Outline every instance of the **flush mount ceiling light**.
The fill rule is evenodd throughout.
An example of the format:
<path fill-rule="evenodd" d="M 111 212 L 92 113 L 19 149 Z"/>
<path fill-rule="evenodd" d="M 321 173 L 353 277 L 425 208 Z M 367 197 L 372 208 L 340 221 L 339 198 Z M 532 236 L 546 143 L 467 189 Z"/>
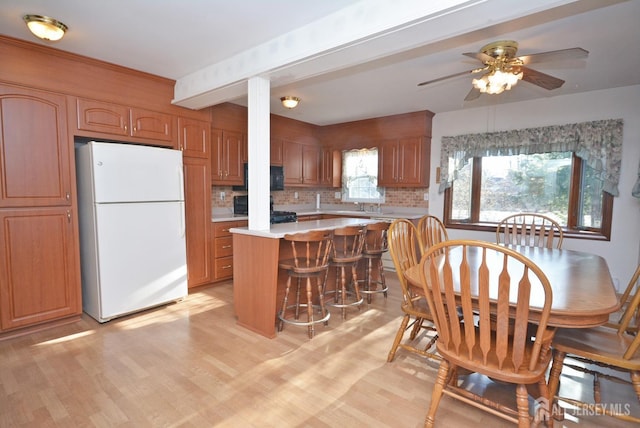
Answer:
<path fill-rule="evenodd" d="M 30 31 L 38 38 L 49 41 L 56 41 L 61 39 L 64 35 L 68 28 L 65 24 L 53 18 L 39 15 L 27 14 L 23 18 Z"/>
<path fill-rule="evenodd" d="M 296 107 L 299 103 L 300 102 L 300 98 L 292 96 L 285 96 L 280 98 L 280 99 L 282 103 L 285 108 L 292 109 Z"/>

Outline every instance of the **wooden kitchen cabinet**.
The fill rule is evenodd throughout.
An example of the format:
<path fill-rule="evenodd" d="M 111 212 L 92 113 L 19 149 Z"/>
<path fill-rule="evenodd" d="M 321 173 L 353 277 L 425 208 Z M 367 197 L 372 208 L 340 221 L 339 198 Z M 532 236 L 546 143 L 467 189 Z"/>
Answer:
<path fill-rule="evenodd" d="M 161 146 L 174 147 L 174 116 L 164 113 L 156 112 L 144 109 L 100 101 L 77 98 L 77 124 L 78 130 L 106 134 L 120 140 L 127 137 L 132 137 L 137 139 L 152 140 Z"/>
<path fill-rule="evenodd" d="M 243 156 L 245 141 L 244 134 L 240 132 L 217 129 L 213 129 L 211 135 L 212 142 L 211 169 L 211 183 L 217 185 L 242 185 L 244 182 L 244 168 Z"/>
<path fill-rule="evenodd" d="M 284 140 L 282 144 L 283 150 L 283 164 L 285 176 L 284 183 L 290 186 L 309 186 L 318 185 L 320 180 L 319 165 L 320 167 L 320 151 L 318 146 L 302 144 L 296 142 Z"/>
<path fill-rule="evenodd" d="M 230 229 L 237 227 L 243 227 L 248 225 L 248 221 L 227 221 L 213 223 L 214 258 L 213 261 L 214 266 L 213 270 L 214 274 L 214 281 L 226 280 L 233 277 L 233 241 Z"/>
<path fill-rule="evenodd" d="M 67 131 L 67 98 L 63 95 L 16 86 L 0 84 L 0 190 L 0 333 L 4 336 L 15 330 L 75 316 L 79 317 L 82 312 L 76 203 L 72 149 L 73 145 Z"/>
<path fill-rule="evenodd" d="M 210 123 L 205 121 L 180 117 L 178 119 L 178 147 L 183 153 L 183 157 L 194 157 L 210 159 L 211 151 L 211 130 Z"/>
<path fill-rule="evenodd" d="M 270 164 L 272 165 L 283 166 L 283 144 L 282 140 L 272 138 L 270 142 Z"/>
<path fill-rule="evenodd" d="M 69 141 L 66 122 L 66 99 L 63 95 L 14 86 L 0 84 L 0 151 L 0 208 L 9 207 L 34 206 L 71 205 L 72 179 L 72 148 Z"/>
<path fill-rule="evenodd" d="M 392 139 L 383 141 L 379 146 L 379 162 L 378 185 L 382 187 L 420 187 L 428 185 L 429 162 L 427 158 L 428 148 L 422 137 L 406 137 L 408 138 Z"/>
<path fill-rule="evenodd" d="M 212 267 L 211 268 L 212 251 L 210 239 L 211 215 L 211 166 L 209 157 L 210 153 L 210 122 L 179 118 L 179 146 L 183 153 L 186 229 L 187 269 L 188 288 L 208 283 L 213 280 Z"/>
<path fill-rule="evenodd" d="M 321 148 L 320 171 L 320 180 L 319 184 L 324 187 L 333 187 L 337 188 L 341 187 L 341 176 L 342 172 L 341 169 L 342 165 L 341 152 L 330 148 Z"/>
<path fill-rule="evenodd" d="M 0 262 L 2 266 L 0 274 L 0 329 L 4 331 L 80 314 L 81 310 L 81 292 L 77 251 L 77 240 L 71 209 L 66 207 L 44 207 L 0 210 Z"/>

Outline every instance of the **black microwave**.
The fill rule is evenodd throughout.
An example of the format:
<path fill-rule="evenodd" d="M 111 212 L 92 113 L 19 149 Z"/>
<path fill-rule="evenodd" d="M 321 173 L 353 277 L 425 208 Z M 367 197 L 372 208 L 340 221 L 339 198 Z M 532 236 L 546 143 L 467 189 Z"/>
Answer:
<path fill-rule="evenodd" d="M 284 170 L 282 166 L 270 165 L 270 191 L 280 190 L 284 190 Z M 244 185 L 240 186 L 233 186 L 233 190 L 248 190 L 248 165 L 246 162 L 244 165 Z"/>

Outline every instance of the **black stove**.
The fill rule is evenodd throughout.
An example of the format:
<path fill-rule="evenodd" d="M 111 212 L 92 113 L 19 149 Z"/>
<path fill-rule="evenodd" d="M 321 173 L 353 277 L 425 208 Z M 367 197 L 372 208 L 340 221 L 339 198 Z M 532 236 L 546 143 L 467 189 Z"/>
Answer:
<path fill-rule="evenodd" d="M 273 224 L 293 222 L 297 222 L 297 215 L 295 212 L 287 211 L 273 211 L 273 198 L 271 198 L 270 207 L 271 207 L 270 218 L 270 223 Z M 246 195 L 234 196 L 234 213 L 241 215 L 248 215 L 248 196 Z"/>
<path fill-rule="evenodd" d="M 293 222 L 297 222 L 297 215 L 295 212 L 285 211 L 271 211 L 270 218 L 270 224 L 286 223 Z"/>

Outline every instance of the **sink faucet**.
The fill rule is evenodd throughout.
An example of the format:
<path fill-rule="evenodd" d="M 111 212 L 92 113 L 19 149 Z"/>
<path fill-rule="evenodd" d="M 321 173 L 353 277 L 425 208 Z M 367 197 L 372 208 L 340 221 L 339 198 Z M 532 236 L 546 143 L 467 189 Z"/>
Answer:
<path fill-rule="evenodd" d="M 365 204 L 363 203 L 358 203 L 358 211 L 365 211 Z"/>

